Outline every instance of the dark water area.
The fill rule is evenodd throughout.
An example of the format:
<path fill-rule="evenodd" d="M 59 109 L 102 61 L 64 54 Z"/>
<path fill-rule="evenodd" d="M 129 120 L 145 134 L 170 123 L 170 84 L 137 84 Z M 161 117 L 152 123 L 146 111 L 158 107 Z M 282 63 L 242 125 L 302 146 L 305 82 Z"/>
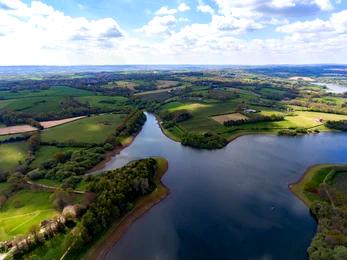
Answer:
<path fill-rule="evenodd" d="M 288 190 L 288 185 L 298 180 L 310 165 L 321 163 L 347 163 L 347 134 L 329 133 L 299 137 L 280 137 L 268 135 L 253 135 L 240 137 L 221 150 L 210 151 L 198 150 L 183 146 L 167 138 L 161 131 L 153 115 L 147 113 L 147 122 L 135 141 L 107 164 L 105 170 L 120 167 L 132 160 L 153 156 L 164 156 L 169 162 L 169 170 L 162 180 L 170 190 L 170 195 L 134 223 L 106 257 L 108 259 L 307 259 L 306 250 L 316 230 L 316 223 L 305 205 Z"/>

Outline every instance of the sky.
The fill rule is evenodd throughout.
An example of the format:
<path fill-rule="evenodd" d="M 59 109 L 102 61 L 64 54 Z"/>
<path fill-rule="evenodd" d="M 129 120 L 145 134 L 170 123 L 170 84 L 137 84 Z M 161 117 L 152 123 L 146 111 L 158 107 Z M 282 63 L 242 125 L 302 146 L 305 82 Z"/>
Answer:
<path fill-rule="evenodd" d="M 128 64 L 214 64 L 242 65 L 339 63 L 347 64 L 347 0 L 44 0 L 40 1 L 22 0 L 0 0 L 0 65 L 105 65 Z"/>

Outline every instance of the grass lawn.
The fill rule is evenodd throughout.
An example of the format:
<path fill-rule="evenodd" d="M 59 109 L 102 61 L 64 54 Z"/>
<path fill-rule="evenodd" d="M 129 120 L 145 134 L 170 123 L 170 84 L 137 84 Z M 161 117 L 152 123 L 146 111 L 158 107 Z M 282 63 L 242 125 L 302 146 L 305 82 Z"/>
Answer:
<path fill-rule="evenodd" d="M 56 127 L 48 129 L 43 132 L 41 137 L 42 141 L 50 142 L 54 141 L 61 142 L 66 142 L 71 141 L 75 142 L 96 143 L 103 143 L 108 136 L 124 121 L 125 115 L 119 114 L 104 114 L 102 115 L 92 116 Z"/>
<path fill-rule="evenodd" d="M 16 236 L 21 235 L 27 234 L 32 226 L 52 217 L 58 214 L 58 213 L 53 207 L 50 197 L 51 193 L 45 192 L 36 192 L 27 190 L 23 190 L 16 193 L 8 199 L 4 206 L 0 210 L 0 241 L 8 240 Z"/>
<path fill-rule="evenodd" d="M 42 163 L 52 159 L 55 154 L 59 152 L 64 152 L 77 150 L 76 148 L 72 148 L 68 147 L 60 148 L 53 146 L 41 146 L 38 152 L 36 153 L 35 158 L 35 159 L 31 164 L 32 167 L 35 168 L 39 167 Z"/>
<path fill-rule="evenodd" d="M 18 164 L 19 161 L 24 161 L 26 157 L 28 152 L 28 148 L 26 143 L 24 142 L 14 142 L 16 143 L 4 144 L 0 144 L 0 168 L 1 170 L 10 171 L 14 169 Z"/>

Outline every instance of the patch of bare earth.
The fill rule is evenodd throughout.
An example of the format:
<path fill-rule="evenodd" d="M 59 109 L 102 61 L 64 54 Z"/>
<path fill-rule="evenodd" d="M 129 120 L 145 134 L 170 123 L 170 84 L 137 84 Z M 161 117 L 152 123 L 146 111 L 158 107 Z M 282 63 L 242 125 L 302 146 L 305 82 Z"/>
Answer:
<path fill-rule="evenodd" d="M 310 77 L 306 77 L 296 76 L 294 77 L 290 77 L 289 80 L 299 81 L 299 80 L 303 81 L 312 82 L 316 81 L 312 78 Z"/>
<path fill-rule="evenodd" d="M 74 121 L 87 117 L 85 116 L 80 116 L 78 117 L 68 118 L 60 120 L 45 121 L 41 122 L 40 121 L 41 127 L 42 125 L 45 129 L 48 128 L 49 128 L 57 126 Z"/>
<path fill-rule="evenodd" d="M 212 119 L 216 121 L 221 124 L 222 124 L 226 121 L 235 120 L 233 121 L 239 120 L 248 119 L 248 117 L 240 113 L 232 113 L 230 114 L 220 115 L 212 117 Z"/>
<path fill-rule="evenodd" d="M 29 132 L 34 131 L 37 129 L 29 125 L 19 125 L 17 126 L 12 126 L 8 127 L 0 128 L 0 135 L 5 135 L 21 133 Z"/>
<path fill-rule="evenodd" d="M 178 85 L 179 82 L 178 81 L 162 80 L 158 80 L 156 86 L 159 89 L 164 89 L 173 87 Z"/>

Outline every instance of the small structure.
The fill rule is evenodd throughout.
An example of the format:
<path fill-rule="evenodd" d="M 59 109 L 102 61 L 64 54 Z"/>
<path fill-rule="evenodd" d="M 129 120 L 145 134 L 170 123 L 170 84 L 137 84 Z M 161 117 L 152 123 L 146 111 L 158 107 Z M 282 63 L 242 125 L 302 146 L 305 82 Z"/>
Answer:
<path fill-rule="evenodd" d="M 257 111 L 253 109 L 246 109 L 245 108 L 244 113 L 256 113 Z"/>

